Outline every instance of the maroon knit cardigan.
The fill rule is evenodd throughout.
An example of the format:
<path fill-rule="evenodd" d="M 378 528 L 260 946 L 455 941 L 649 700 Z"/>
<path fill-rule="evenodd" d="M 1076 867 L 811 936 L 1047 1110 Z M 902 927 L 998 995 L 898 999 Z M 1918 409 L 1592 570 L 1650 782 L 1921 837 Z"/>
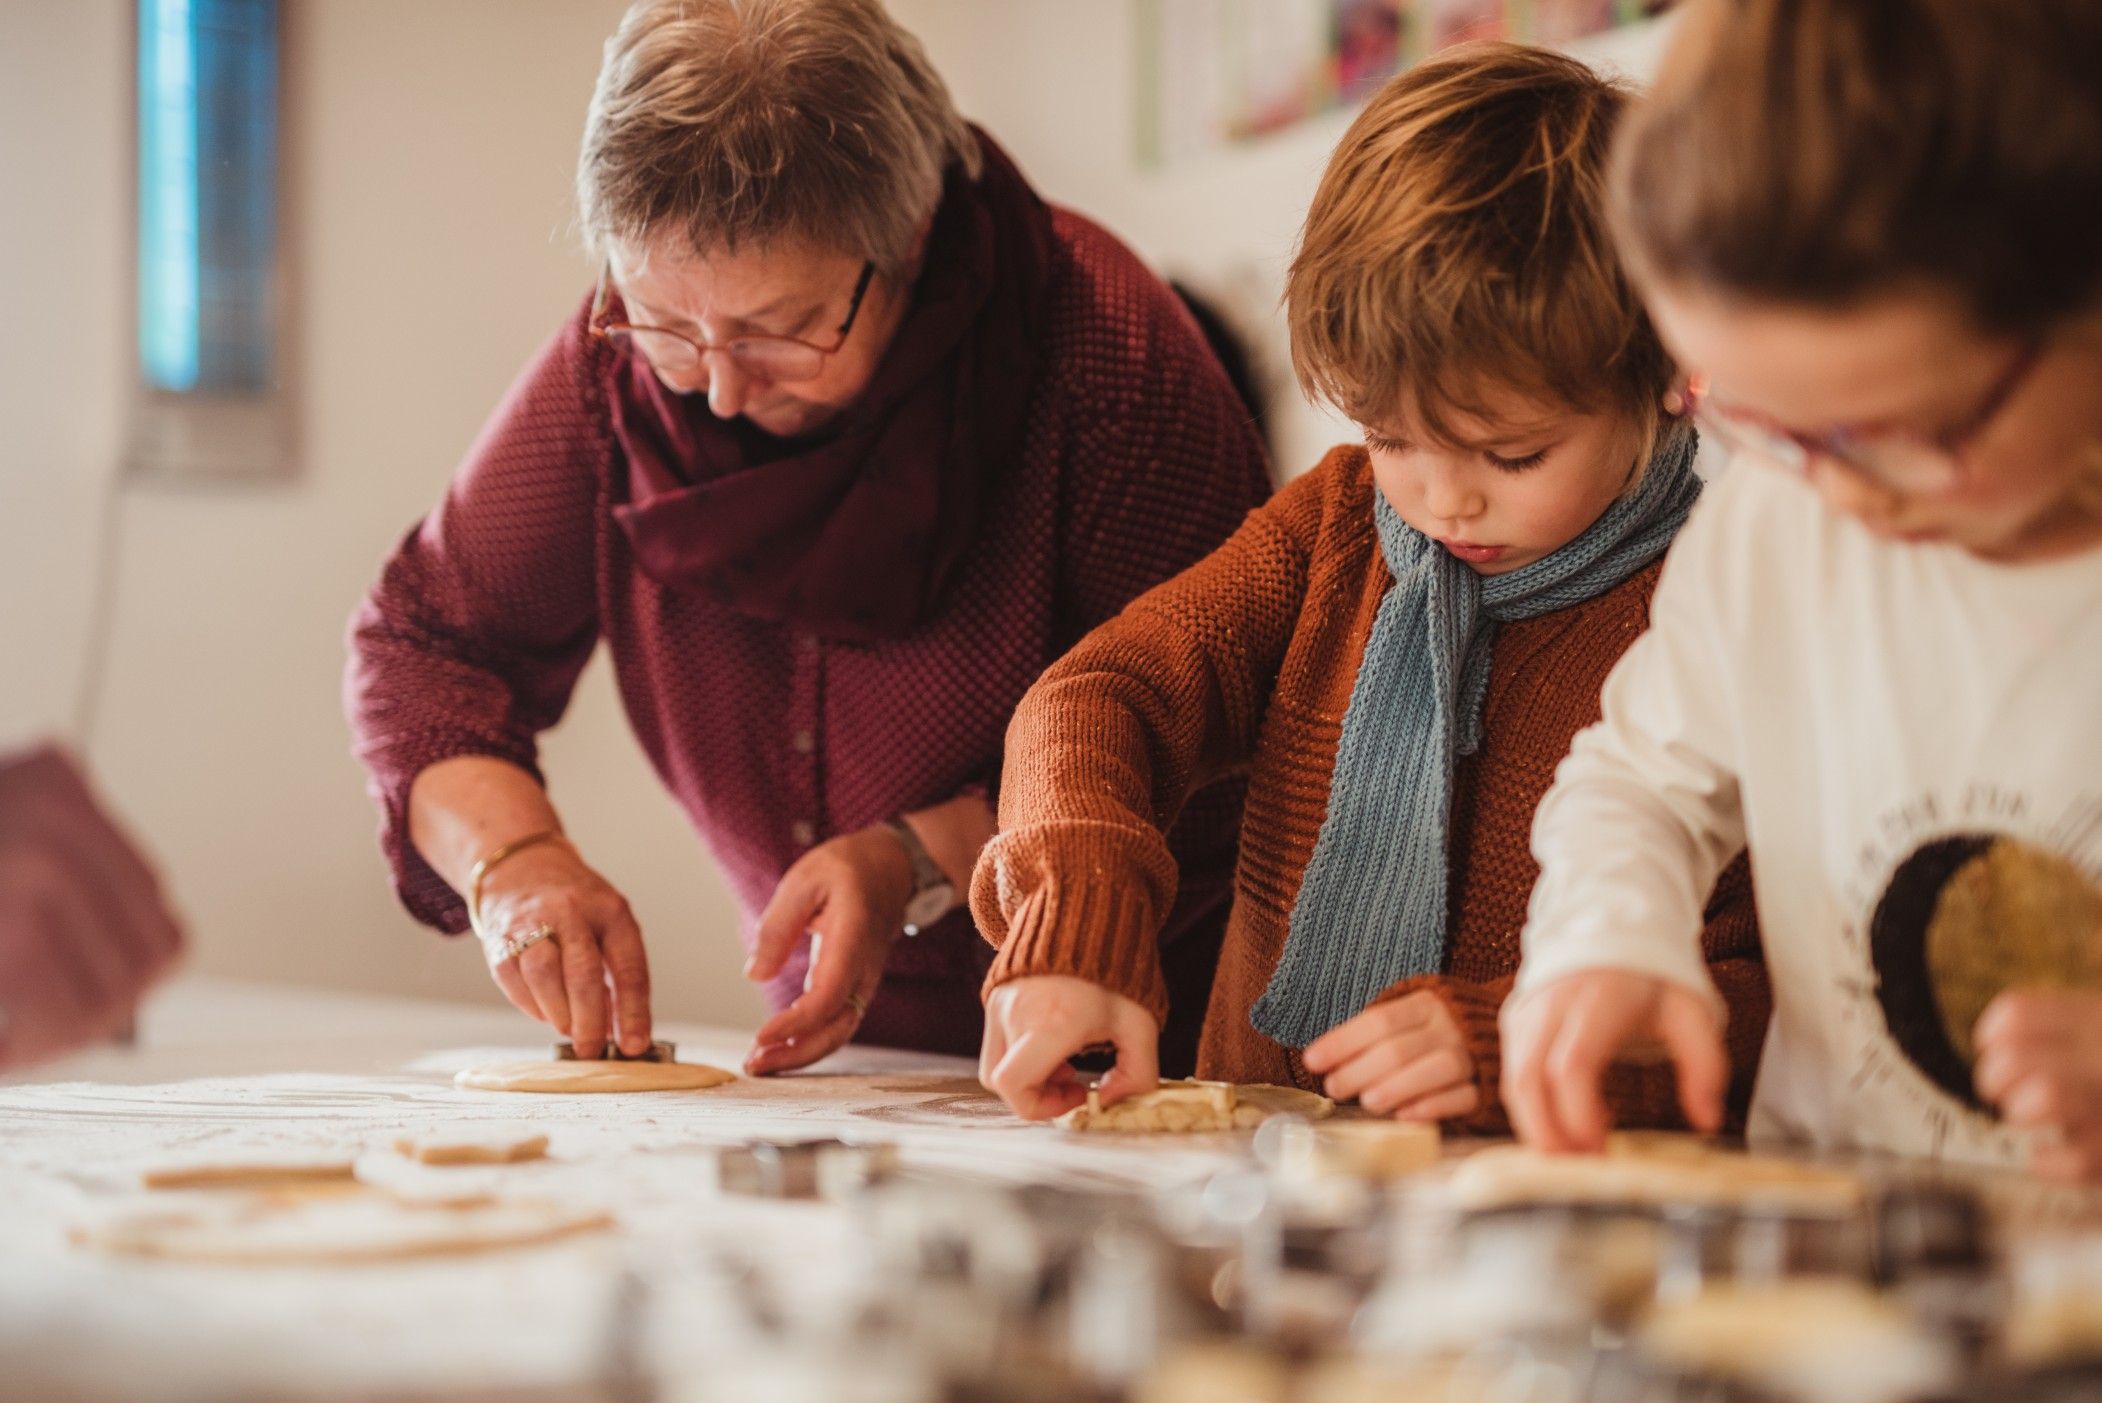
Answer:
<path fill-rule="evenodd" d="M 1220 544 L 1270 491 L 1264 450 L 1250 418 L 1175 295 L 1108 233 L 1071 211 L 1054 210 L 1044 370 L 1029 408 L 1020 470 L 992 486 L 975 546 L 938 614 L 907 638 L 867 647 L 834 643 L 660 586 L 639 572 L 611 508 L 626 499 L 626 463 L 609 427 L 598 355 L 579 310 L 549 341 L 495 411 L 439 505 L 396 548 L 352 622 L 345 702 L 400 897 L 416 918 L 449 933 L 466 928 L 465 906 L 409 842 L 406 802 L 422 768 L 462 754 L 499 757 L 538 773 L 535 736 L 557 722 L 596 643 L 606 640 L 629 721 L 653 766 L 722 867 L 742 908 L 744 941 L 785 869 L 817 842 L 997 781 L 1004 731 L 1017 701 L 1041 671 L 1090 629 Z M 1234 780 L 1194 797 L 1172 838 L 1184 886 L 1163 940 L 1174 1009 L 1162 1044 L 1165 1069 L 1190 1066 L 1229 898 L 1242 786 Z M 983 1021 L 978 989 L 993 953 L 960 911 L 914 940 L 899 940 L 859 1040 L 932 1051 L 975 1054 Z M 776 1008 L 801 989 L 807 950 L 765 992 Z"/>

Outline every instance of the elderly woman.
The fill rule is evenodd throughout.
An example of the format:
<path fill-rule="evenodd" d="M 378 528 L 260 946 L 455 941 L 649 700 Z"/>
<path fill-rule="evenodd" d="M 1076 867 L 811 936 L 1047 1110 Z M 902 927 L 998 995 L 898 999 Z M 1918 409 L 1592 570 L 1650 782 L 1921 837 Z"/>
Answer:
<path fill-rule="evenodd" d="M 624 900 L 564 835 L 536 764 L 535 734 L 556 722 L 598 640 L 607 642 L 628 716 L 650 760 L 727 873 L 744 911 L 748 977 L 762 981 L 772 1009 L 746 1065 L 756 1073 L 804 1066 L 852 1039 L 970 1055 L 980 1042 L 980 984 L 991 957 L 959 899 L 993 821 L 1002 739 L 1013 706 L 1043 668 L 1090 628 L 1221 542 L 1269 490 L 1264 455 L 1248 415 L 1175 296 L 1106 231 L 1040 199 L 997 145 L 961 119 L 919 45 L 870 0 L 642 0 L 609 43 L 586 126 L 578 178 L 581 228 L 603 268 L 594 292 L 543 348 L 496 411 L 440 505 L 397 548 L 353 623 L 347 703 L 400 895 L 415 916 L 450 933 L 472 928 L 503 994 L 591 1055 L 648 1046 L 651 1016 L 645 942 Z M 1174 838 L 1185 881 L 1163 939 L 1176 1007 L 1162 1044 L 1164 1070 L 1191 1064 L 1227 898 L 1240 790 L 1228 784 L 1192 800 Z"/>

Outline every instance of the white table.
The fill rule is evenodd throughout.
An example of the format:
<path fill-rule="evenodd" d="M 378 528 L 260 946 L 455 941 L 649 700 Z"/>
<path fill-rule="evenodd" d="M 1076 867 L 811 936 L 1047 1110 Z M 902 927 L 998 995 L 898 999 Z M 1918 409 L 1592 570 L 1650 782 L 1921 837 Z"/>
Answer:
<path fill-rule="evenodd" d="M 726 1243 L 817 1289 L 844 1269 L 858 1235 L 841 1207 L 720 1195 L 706 1148 L 756 1137 L 894 1141 L 908 1163 L 1003 1182 L 1158 1184 L 1203 1177 L 1240 1152 L 1232 1142 L 1187 1140 L 1171 1146 L 1101 1145 L 1016 1120 L 979 1088 L 965 1060 L 853 1049 L 806 1075 L 738 1082 L 706 1093 L 543 1097 L 455 1090 L 449 1073 L 471 1061 L 546 1055 L 547 1041 L 517 1014 L 488 1007 L 325 993 L 198 979 L 176 984 L 147 1011 L 136 1048 L 97 1050 L 0 1087 L 0 1389 L 9 1398 L 348 1398 L 392 1393 L 466 1397 L 491 1389 L 548 1390 L 573 1399 L 601 1365 L 616 1283 L 631 1268 L 693 1291 L 652 1326 L 686 1359 L 736 1347 L 736 1323 L 681 1266 Z M 501 1176 L 501 1187 L 606 1206 L 620 1221 L 617 1231 L 550 1246 L 460 1259 L 335 1268 L 210 1267 L 101 1257 L 68 1241 L 67 1227 L 138 1200 L 141 1164 L 259 1143 L 299 1148 L 382 1142 L 394 1129 L 529 1121 L 552 1137 L 549 1161 L 466 1173 Z M 723 1030 L 667 1026 L 684 1059 L 735 1066 L 748 1040 Z"/>

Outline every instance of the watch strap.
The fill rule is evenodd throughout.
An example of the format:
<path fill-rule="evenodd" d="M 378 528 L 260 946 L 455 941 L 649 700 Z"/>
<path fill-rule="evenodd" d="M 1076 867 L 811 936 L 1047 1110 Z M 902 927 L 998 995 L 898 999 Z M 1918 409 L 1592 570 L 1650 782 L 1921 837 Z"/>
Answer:
<path fill-rule="evenodd" d="M 898 818 L 893 818 L 885 824 L 898 838 L 906 851 L 912 867 L 914 880 L 913 903 L 918 903 L 930 893 L 939 891 L 944 899 L 943 914 L 954 907 L 956 894 L 954 885 L 945 871 L 934 859 L 911 825 Z M 904 930 L 909 935 L 916 935 L 928 922 L 917 921 L 909 911 Z"/>

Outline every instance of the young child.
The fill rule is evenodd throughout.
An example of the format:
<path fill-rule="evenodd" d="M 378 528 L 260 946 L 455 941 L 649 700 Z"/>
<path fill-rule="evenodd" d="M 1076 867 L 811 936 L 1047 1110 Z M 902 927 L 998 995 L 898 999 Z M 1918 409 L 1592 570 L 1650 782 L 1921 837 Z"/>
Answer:
<path fill-rule="evenodd" d="M 1658 561 L 1698 493 L 1691 428 L 1662 412 L 1673 371 L 1611 251 L 1602 207 L 1609 134 L 1628 97 L 1575 61 L 1513 45 L 1457 49 L 1396 79 L 1377 95 L 1337 148 L 1311 209 L 1286 291 L 1300 382 L 1365 426 L 1365 447 L 1340 447 L 1252 515 L 1227 545 L 1090 635 L 1027 694 L 1009 731 L 997 837 L 975 870 L 974 911 L 1000 953 L 990 973 L 981 1077 L 1024 1117 L 1057 1115 L 1085 1096 L 1068 1056 L 1100 1042 L 1117 1048 L 1105 1099 L 1151 1088 L 1164 998 L 1155 938 L 1178 878 L 1162 836 L 1194 785 L 1241 768 L 1251 776 L 1232 910 L 1199 1053 L 1201 1076 L 1317 1087 L 1380 1112 L 1498 1127 L 1496 1016 L 1515 973 L 1525 900 L 1535 874 L 1524 845 L 1533 809 L 1575 732 L 1595 719 L 1603 677 L 1644 626 Z M 1748 1087 L 1768 1009 L 1743 871 L 1725 879 L 1709 911 L 1705 949 L 1732 1004 L 1731 1053 L 1694 1070 L 1686 1105 L 1701 1114 Z M 1614 1090 L 1623 1114 L 1657 1122 L 1673 1114 L 1669 1067 L 1632 1068 Z"/>
<path fill-rule="evenodd" d="M 1629 1038 L 1658 1039 L 1699 1067 L 1721 1055 L 1722 1011 L 1696 941 L 1706 883 L 1749 841 L 1776 1013 L 1752 1112 L 1752 1132 L 1831 1145 L 2031 1164 L 2056 1178 L 2102 1175 L 2102 466 L 2102 9 L 2088 0 L 1695 0 L 1658 91 L 1620 139 L 1613 185 L 1617 230 L 1667 340 L 1691 369 L 1688 405 L 1750 460 L 1725 472 L 1676 548 L 1654 602 L 1654 625 L 1611 678 L 1601 726 L 1581 737 L 1538 815 L 1533 847 L 1541 862 L 1518 994 L 1506 1012 L 1505 1094 L 1519 1131 L 1550 1149 L 1595 1148 L 1609 1124 L 1596 1073 Z"/>

